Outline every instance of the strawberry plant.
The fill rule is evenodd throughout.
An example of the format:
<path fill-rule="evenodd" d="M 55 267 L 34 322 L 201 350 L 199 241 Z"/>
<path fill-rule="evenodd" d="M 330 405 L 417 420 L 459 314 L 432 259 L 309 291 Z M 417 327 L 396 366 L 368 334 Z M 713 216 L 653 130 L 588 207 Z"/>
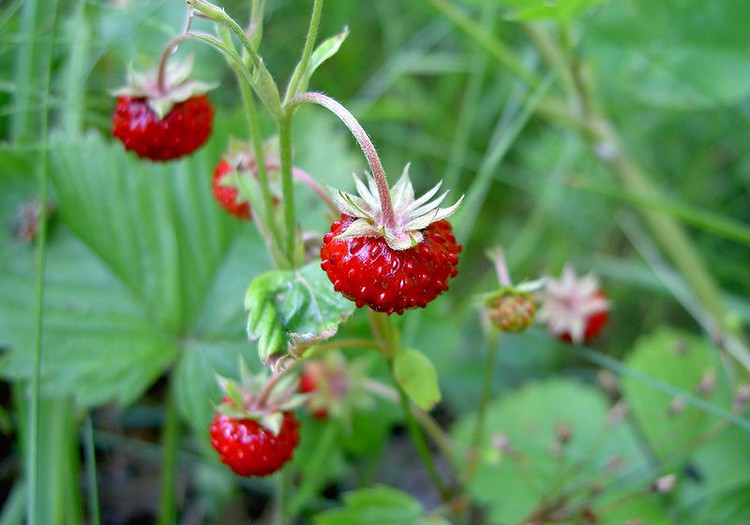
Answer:
<path fill-rule="evenodd" d="M 0 182 L 0 524 L 202 523 L 335 524 L 487 524 L 740 525 L 750 521 L 750 345 L 747 341 L 750 239 L 746 201 L 748 68 L 745 0 L 608 1 L 454 0 L 302 3 L 255 0 L 120 1 L 107 3 L 8 1 L 2 14 Z"/>

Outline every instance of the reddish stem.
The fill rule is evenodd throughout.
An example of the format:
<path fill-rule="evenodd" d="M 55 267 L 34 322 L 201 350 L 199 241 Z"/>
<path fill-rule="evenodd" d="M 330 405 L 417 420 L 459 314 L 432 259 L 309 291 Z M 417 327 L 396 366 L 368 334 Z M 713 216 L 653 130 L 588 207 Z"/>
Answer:
<path fill-rule="evenodd" d="M 512 284 L 507 267 L 504 254 L 504 250 L 498 246 L 493 252 L 495 267 L 499 282 L 502 287 L 510 287 Z"/>
<path fill-rule="evenodd" d="M 316 92 L 304 92 L 293 97 L 287 105 L 291 108 L 304 102 L 317 104 L 324 107 L 333 113 L 347 126 L 363 152 L 366 158 L 373 176 L 376 181 L 383 217 L 383 225 L 387 231 L 394 231 L 396 224 L 396 219 L 391 200 L 389 188 L 383 167 L 376 150 L 369 136 L 353 115 L 339 102 L 322 93 Z"/>
<path fill-rule="evenodd" d="M 335 205 L 333 201 L 323 188 L 305 171 L 293 166 L 292 171 L 293 176 L 306 185 L 324 201 L 335 214 L 339 213 L 338 209 Z M 276 163 L 266 162 L 266 170 L 280 170 L 280 164 Z"/>
<path fill-rule="evenodd" d="M 158 67 L 157 88 L 160 94 L 161 95 L 165 94 L 167 86 L 165 85 L 166 79 L 166 65 L 169 57 L 175 53 L 179 44 L 184 40 L 189 38 L 188 30 L 189 31 L 192 19 L 192 9 L 187 9 L 183 31 L 168 42 L 161 54 Z"/>

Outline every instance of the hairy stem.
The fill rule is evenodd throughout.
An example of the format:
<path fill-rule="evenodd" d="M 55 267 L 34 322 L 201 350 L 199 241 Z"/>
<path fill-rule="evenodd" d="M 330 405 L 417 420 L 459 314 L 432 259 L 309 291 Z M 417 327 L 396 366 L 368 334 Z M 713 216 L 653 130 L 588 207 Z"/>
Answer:
<path fill-rule="evenodd" d="M 258 167 L 258 179 L 260 184 L 263 207 L 258 214 L 261 218 L 259 222 L 264 225 L 258 229 L 270 231 L 270 239 L 262 232 L 270 246 L 270 252 L 277 267 L 287 267 L 291 263 L 280 257 L 281 234 L 278 226 L 273 216 L 273 197 L 271 193 L 267 172 L 260 121 L 253 93 L 251 80 L 243 62 L 236 51 L 228 28 L 222 25 L 218 30 L 220 41 L 211 42 L 212 37 L 199 34 L 191 34 L 191 36 L 200 38 L 215 47 L 224 54 L 228 64 L 234 71 L 240 90 L 244 110 L 249 130 L 250 137 Z"/>
<path fill-rule="evenodd" d="M 265 7 L 265 0 L 252 0 L 251 5 L 249 26 L 246 32 L 248 35 L 255 49 L 259 49 L 263 34 L 263 22 Z"/>
<path fill-rule="evenodd" d="M 386 176 L 375 147 L 367 133 L 353 115 L 342 104 L 328 96 L 317 92 L 307 92 L 295 96 L 288 102 L 287 106 L 290 110 L 303 103 L 313 103 L 324 107 L 336 115 L 349 129 L 365 156 L 372 174 L 376 181 L 383 215 L 383 220 L 386 230 L 391 231 L 396 227 L 396 221 Z"/>
<path fill-rule="evenodd" d="M 297 236 L 296 229 L 294 194 L 292 168 L 292 112 L 287 112 L 278 122 L 281 169 L 282 193 L 285 233 L 285 240 L 284 249 L 286 257 L 291 263 L 293 267 L 297 267 L 295 253 Z"/>
<path fill-rule="evenodd" d="M 162 95 L 166 93 L 168 86 L 166 86 L 166 72 L 168 59 L 176 52 L 180 43 L 188 38 L 187 34 L 190 28 L 192 17 L 192 10 L 187 8 L 184 26 L 182 33 L 172 38 L 166 45 L 162 51 L 158 66 L 157 87 L 160 94 Z"/>
<path fill-rule="evenodd" d="M 294 95 L 299 88 L 299 82 L 306 74 L 308 66 L 314 47 L 319 27 L 324 0 L 314 0 L 313 8 L 310 20 L 308 31 L 299 65 L 295 70 L 294 74 L 290 81 L 286 95 L 287 98 Z"/>
<path fill-rule="evenodd" d="M 382 346 L 382 351 L 387 360 L 389 370 L 398 394 L 404 416 L 405 422 L 413 443 L 431 481 L 440 494 L 443 501 L 447 503 L 452 499 L 453 495 L 451 490 L 444 482 L 436 466 L 427 442 L 423 433 L 417 423 L 409 398 L 397 380 L 394 370 L 394 359 L 398 350 L 398 335 L 392 324 L 391 318 L 384 314 L 377 314 L 373 312 L 370 318 L 371 328 Z"/>
<path fill-rule="evenodd" d="M 493 330 L 487 338 L 487 354 L 484 369 L 482 391 L 474 430 L 466 459 L 466 466 L 463 478 L 463 483 L 466 487 L 469 485 L 476 471 L 479 457 L 479 449 L 484 433 L 487 409 L 487 407 L 492 397 L 492 386 L 496 359 L 499 347 L 499 332 Z"/>
<path fill-rule="evenodd" d="M 289 513 L 293 520 L 299 514 L 310 499 L 326 480 L 325 476 L 325 464 L 336 444 L 340 432 L 340 428 L 337 424 L 327 423 L 324 428 L 322 436 L 317 440 L 315 451 L 308 461 L 305 467 L 305 471 L 307 474 L 303 479 L 302 483 L 292 498 L 289 504 Z"/>
<path fill-rule="evenodd" d="M 432 454 L 425 438 L 415 419 L 408 396 L 397 382 L 393 373 L 393 361 L 389 360 L 389 365 L 399 396 L 405 419 L 406 425 L 413 443 L 431 481 L 440 494 L 444 502 L 449 502 L 452 498 L 452 492 L 443 481 L 442 477 L 438 471 L 433 459 Z"/>

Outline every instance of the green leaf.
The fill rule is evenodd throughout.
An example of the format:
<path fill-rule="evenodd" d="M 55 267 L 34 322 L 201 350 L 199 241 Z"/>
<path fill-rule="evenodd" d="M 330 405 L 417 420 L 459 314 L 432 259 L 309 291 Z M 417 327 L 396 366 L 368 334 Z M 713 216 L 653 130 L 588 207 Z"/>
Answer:
<path fill-rule="evenodd" d="M 747 496 L 750 492 L 750 434 L 735 427 L 729 427 L 699 447 L 689 459 L 690 470 L 694 476 L 684 478 L 679 486 L 678 501 L 678 522 L 699 525 L 721 525 L 729 523 L 741 523 L 750 516 L 750 500 Z"/>
<path fill-rule="evenodd" d="M 394 361 L 394 375 L 399 385 L 416 404 L 425 410 L 431 409 L 441 398 L 436 371 L 432 363 L 424 354 L 413 348 L 400 348 L 396 354 Z"/>
<path fill-rule="evenodd" d="M 470 494 L 487 507 L 491 523 L 521 523 L 539 504 L 559 498 L 566 487 L 580 487 L 581 491 L 617 482 L 620 474 L 631 484 L 640 480 L 646 487 L 651 481 L 649 464 L 641 453 L 635 435 L 625 421 L 610 418 L 610 407 L 600 391 L 570 380 L 557 379 L 529 385 L 491 403 L 487 409 L 484 429 L 477 452 L 479 461 L 476 473 L 469 487 Z M 467 448 L 472 441 L 477 417 L 471 413 L 458 422 L 453 433 L 457 442 Z M 569 437 L 564 445 L 560 440 L 561 428 Z M 633 493 L 642 490 L 642 486 L 634 488 Z M 648 523 L 665 523 L 660 520 Z M 628 519 L 638 518 L 632 514 Z"/>
<path fill-rule="evenodd" d="M 724 385 L 711 348 L 703 339 L 684 333 L 666 329 L 641 338 L 625 363 L 631 369 L 722 407 L 731 408 L 731 396 Z M 622 381 L 623 394 L 644 435 L 656 456 L 669 465 L 679 467 L 687 454 L 701 442 L 701 437 L 719 422 L 720 418 L 688 403 L 680 396 L 670 395 L 653 388 L 633 376 L 625 376 Z M 701 383 L 707 381 L 716 383 L 714 387 L 702 394 Z"/>
<path fill-rule="evenodd" d="M 257 256 L 260 239 L 250 234 L 239 237 L 242 225 L 225 215 L 212 199 L 210 189 L 211 161 L 219 155 L 207 147 L 187 160 L 159 165 L 141 161 L 118 144 L 92 134 L 73 140 L 58 135 L 52 142 L 50 178 L 53 184 L 56 211 L 52 219 L 47 254 L 42 371 L 43 393 L 55 396 L 70 394 L 81 405 L 91 406 L 114 400 L 126 405 L 134 400 L 174 363 L 184 347 L 220 340 L 230 345 L 247 343 L 242 328 L 242 291 L 246 282 L 265 261 Z M 0 343 L 11 350 L 0 358 L 0 369 L 5 377 L 24 378 L 31 374 L 35 274 L 33 246 L 22 244 L 5 228 L 0 233 L 0 268 L 5 282 L 0 287 Z M 28 177 L 33 158 L 0 150 L 1 178 L 5 190 L 0 196 L 3 223 L 12 225 L 19 205 L 34 197 L 34 181 Z M 206 390 L 206 385 L 195 385 L 196 390 Z"/>
<path fill-rule="evenodd" d="M 643 102 L 661 107 L 688 110 L 696 110 L 737 103 L 744 99 L 750 91 L 750 63 L 747 59 L 747 2 L 743 0 L 723 0 L 719 2 L 706 2 L 699 0 L 636 0 L 628 2 L 610 2 L 598 11 L 587 28 L 583 44 L 601 72 L 600 78 L 616 90 L 613 96 L 619 98 L 624 91 Z"/>
<path fill-rule="evenodd" d="M 245 307 L 248 312 L 247 331 L 250 337 L 258 340 L 258 350 L 260 358 L 265 362 L 273 355 L 285 351 L 284 345 L 288 343 L 303 345 L 310 345 L 334 336 L 340 323 L 350 316 L 354 309 L 353 303 L 334 290 L 332 285 L 316 260 L 297 270 L 273 270 L 262 275 L 252 281 L 246 293 Z"/>
<path fill-rule="evenodd" d="M 346 493 L 343 497 L 345 505 L 343 508 L 329 510 L 316 515 L 313 519 L 313 525 L 425 525 L 431 524 L 438 525 L 447 524 L 446 520 L 426 516 L 419 502 L 404 492 L 389 487 L 379 486 L 379 487 L 363 489 Z"/>
<path fill-rule="evenodd" d="M 302 67 L 302 63 L 298 63 L 292 78 L 300 75 L 299 81 L 294 93 L 290 93 L 289 97 L 307 90 L 310 79 L 319 66 L 332 57 L 338 52 L 341 46 L 348 36 L 349 31 L 346 27 L 343 31 L 323 41 L 313 52 L 307 65 L 306 72 L 297 71 Z"/>
<path fill-rule="evenodd" d="M 566 21 L 574 18 L 583 12 L 607 1 L 605 0 L 511 0 L 469 0 L 472 4 L 484 5 L 489 4 L 502 7 L 508 10 L 506 17 L 510 19 L 519 21 L 554 20 Z"/>

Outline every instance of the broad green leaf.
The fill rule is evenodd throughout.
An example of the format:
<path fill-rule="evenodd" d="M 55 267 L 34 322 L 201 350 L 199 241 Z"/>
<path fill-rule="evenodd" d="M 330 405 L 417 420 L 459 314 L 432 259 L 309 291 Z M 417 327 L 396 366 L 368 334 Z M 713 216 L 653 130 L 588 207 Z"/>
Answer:
<path fill-rule="evenodd" d="M 747 59 L 747 2 L 743 0 L 723 0 L 719 2 L 707 2 L 699 0 L 636 0 L 627 2 L 610 2 L 596 13 L 587 26 L 583 42 L 584 49 L 593 57 L 603 82 L 615 88 L 619 97 L 622 92 L 628 93 L 640 101 L 662 107 L 689 110 L 697 110 L 740 102 L 750 91 L 750 63 Z"/>
<path fill-rule="evenodd" d="M 413 348 L 400 348 L 396 354 L 394 361 L 394 374 L 397 381 L 407 394 L 417 405 L 426 410 L 431 409 L 441 398 L 436 372 L 432 363 L 424 354 Z"/>
<path fill-rule="evenodd" d="M 419 502 L 406 493 L 389 487 L 380 486 L 373 488 L 362 489 L 344 494 L 344 507 L 323 512 L 315 516 L 312 521 L 313 525 L 426 525 L 430 524 L 439 525 L 448 524 L 443 518 L 426 516 Z"/>
<path fill-rule="evenodd" d="M 56 210 L 48 240 L 44 344 L 42 367 L 43 393 L 50 395 L 71 394 L 81 405 L 95 405 L 114 399 L 125 405 L 135 399 L 176 360 L 186 340 L 223 338 L 235 342 L 247 341 L 242 332 L 242 288 L 265 259 L 245 256 L 258 250 L 257 236 L 240 236 L 240 224 L 224 214 L 210 196 L 210 172 L 205 150 L 184 161 L 154 165 L 125 152 L 119 143 L 105 141 L 95 133 L 74 141 L 56 136 L 51 153 L 51 172 Z M 0 342 L 11 350 L 2 357 L 2 373 L 9 377 L 28 377 L 31 370 L 31 336 L 34 324 L 34 247 L 22 244 L 3 229 L 0 266 L 5 283 L 0 288 Z M 34 189 L 30 166 L 9 155 L 4 156 L 2 212 L 7 224 L 11 224 L 19 204 L 32 198 Z M 236 247 L 244 244 L 257 246 L 238 251 Z"/>
<path fill-rule="evenodd" d="M 488 405 L 483 434 L 477 451 L 479 462 L 469 490 L 470 494 L 488 508 L 490 523 L 519 523 L 541 504 L 558 498 L 572 509 L 581 510 L 575 498 L 565 500 L 566 487 L 579 487 L 582 492 L 601 485 L 616 486 L 620 478 L 636 485 L 632 492 L 636 493 L 650 483 L 650 468 L 646 458 L 641 454 L 634 433 L 625 421 L 610 417 L 610 406 L 599 391 L 570 380 L 557 379 L 529 385 Z M 454 430 L 454 437 L 466 450 L 473 438 L 477 417 L 471 413 L 458 422 Z M 590 504 L 605 507 L 605 499 L 617 497 L 621 492 L 609 491 Z M 565 443 L 561 443 L 560 434 L 569 436 Z M 648 523 L 669 523 L 656 520 Z M 639 517 L 633 514 L 628 519 Z"/>
<path fill-rule="evenodd" d="M 727 408 L 731 406 L 731 398 L 724 385 L 711 348 L 704 340 L 691 335 L 665 329 L 641 338 L 625 363 L 631 369 L 702 398 L 707 401 Z M 633 376 L 626 376 L 622 381 L 623 394 L 637 422 L 655 455 L 667 464 L 680 466 L 690 452 L 714 426 L 721 421 L 719 417 L 710 414 L 692 405 L 679 396 L 672 396 L 651 387 Z"/>
<path fill-rule="evenodd" d="M 247 331 L 250 337 L 258 340 L 258 350 L 261 360 L 265 361 L 274 354 L 285 351 L 284 344 L 289 343 L 303 345 L 309 345 L 329 338 L 335 334 L 338 329 L 338 325 L 354 311 L 353 303 L 334 290 L 332 285 L 316 260 L 299 269 L 295 270 L 274 270 L 261 275 L 252 281 L 247 291 L 245 299 L 245 307 L 248 311 Z"/>

